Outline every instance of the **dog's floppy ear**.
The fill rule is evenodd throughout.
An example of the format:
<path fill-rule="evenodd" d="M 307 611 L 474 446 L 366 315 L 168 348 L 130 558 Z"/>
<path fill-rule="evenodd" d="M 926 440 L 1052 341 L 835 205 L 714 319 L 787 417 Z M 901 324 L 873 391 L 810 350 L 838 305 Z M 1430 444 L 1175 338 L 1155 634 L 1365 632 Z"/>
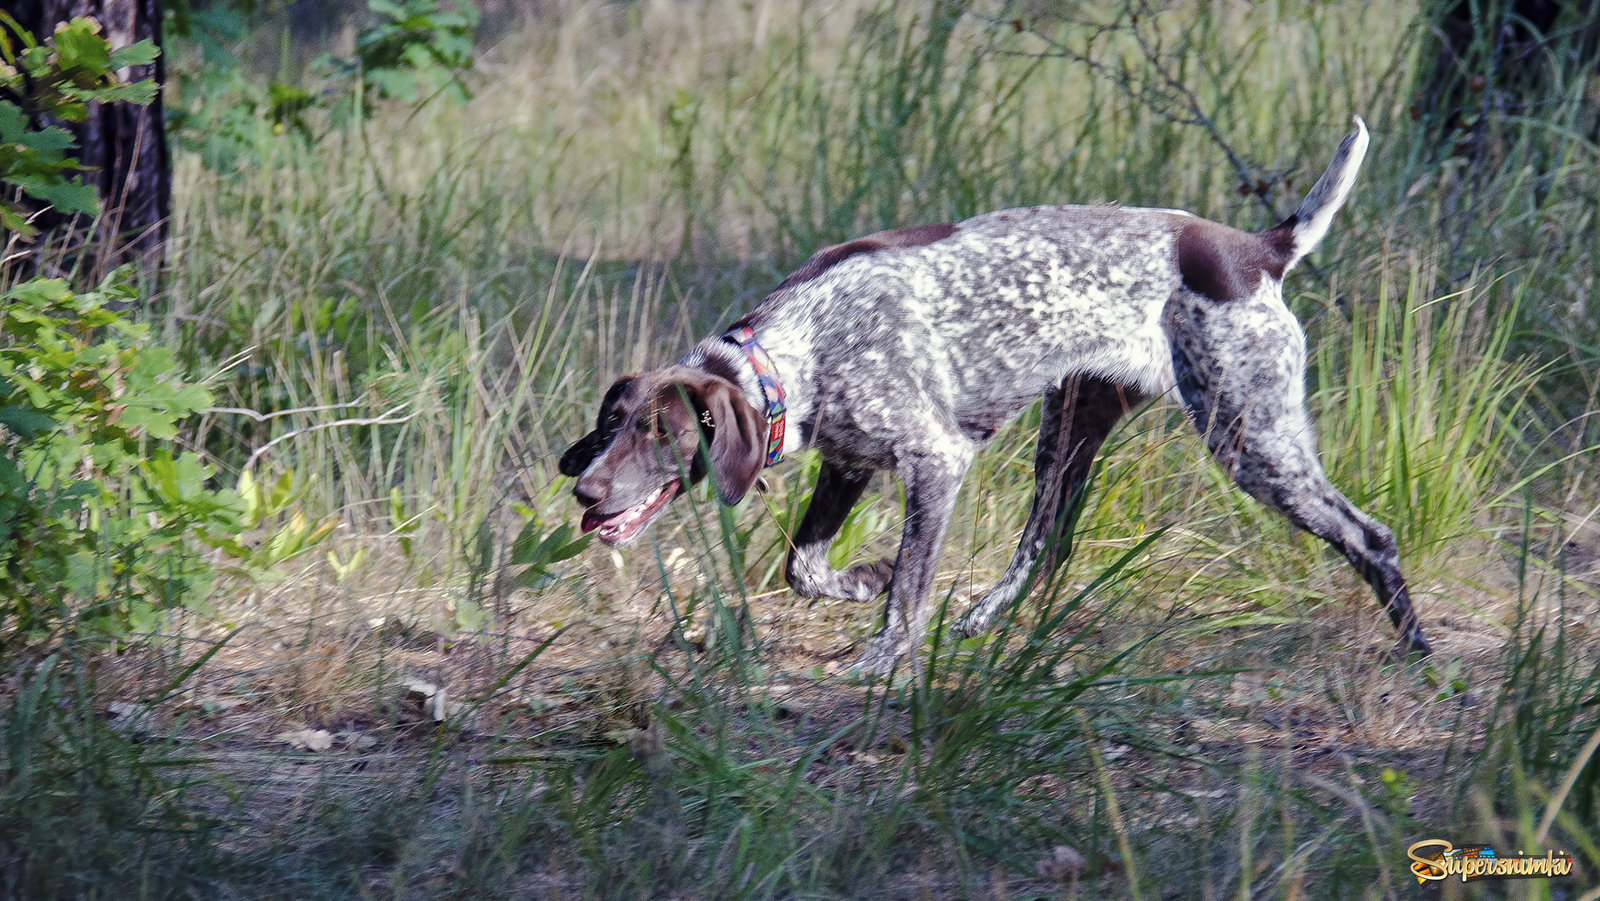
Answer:
<path fill-rule="evenodd" d="M 631 375 L 617 380 L 607 391 L 597 416 L 595 429 L 574 443 L 561 457 L 558 467 L 561 474 L 572 477 L 579 477 L 611 441 L 622 423 L 622 417 L 616 407 L 623 394 L 634 379 Z"/>
<path fill-rule="evenodd" d="M 702 387 L 702 399 L 710 420 L 709 461 L 720 499 L 727 505 L 738 504 L 755 484 L 764 466 L 766 458 L 767 422 L 764 414 L 753 406 L 735 386 L 723 380 L 712 380 Z"/>

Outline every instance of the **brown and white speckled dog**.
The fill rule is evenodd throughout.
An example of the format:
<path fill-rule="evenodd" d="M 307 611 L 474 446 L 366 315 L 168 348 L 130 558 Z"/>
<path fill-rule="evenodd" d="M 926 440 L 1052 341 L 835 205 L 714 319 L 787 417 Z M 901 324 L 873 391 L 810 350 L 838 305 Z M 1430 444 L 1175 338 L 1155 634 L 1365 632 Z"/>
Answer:
<path fill-rule="evenodd" d="M 595 429 L 562 456 L 560 472 L 579 478 L 573 492 L 585 509 L 582 526 L 613 546 L 628 543 L 689 483 L 712 473 L 722 501 L 736 504 L 783 453 L 816 447 L 824 459 L 817 485 L 787 561 L 787 580 L 799 594 L 868 601 L 888 590 L 883 624 L 855 666 L 879 674 L 922 644 L 937 563 L 960 485 L 978 447 L 1043 394 L 1033 507 L 1013 559 L 1003 577 L 954 627 L 959 635 L 982 632 L 1018 594 L 1039 562 L 1063 551 L 1050 537 L 1079 496 L 1097 449 L 1126 410 L 1157 394 L 1176 395 L 1217 460 L 1244 490 L 1342 551 L 1377 594 L 1411 652 L 1430 650 L 1408 597 L 1392 532 L 1353 505 L 1325 480 L 1303 404 L 1304 334 L 1282 299 L 1282 276 L 1321 240 L 1354 181 L 1369 140 L 1360 118 L 1295 214 L 1273 229 L 1252 235 L 1178 211 L 1071 206 L 1005 210 L 953 224 L 892 230 L 823 249 L 783 282 L 728 333 L 702 342 L 672 366 L 617 381 L 605 395 Z M 876 470 L 895 471 L 905 486 L 906 513 L 898 558 L 835 571 L 825 561 L 833 538 Z"/>

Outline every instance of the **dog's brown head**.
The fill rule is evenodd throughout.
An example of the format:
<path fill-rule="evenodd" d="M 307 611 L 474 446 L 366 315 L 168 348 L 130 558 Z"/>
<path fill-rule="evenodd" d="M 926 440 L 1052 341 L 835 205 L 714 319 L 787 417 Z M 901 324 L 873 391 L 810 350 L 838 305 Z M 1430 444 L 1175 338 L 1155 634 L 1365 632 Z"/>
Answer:
<path fill-rule="evenodd" d="M 585 508 L 582 531 L 596 530 L 603 543 L 618 547 L 635 539 L 672 499 L 711 472 L 722 502 L 736 505 L 757 481 L 765 461 L 766 419 L 732 382 L 693 367 L 675 366 L 617 380 L 606 393 L 593 431 L 577 441 L 560 459 L 559 472 L 579 479 L 572 493 Z"/>

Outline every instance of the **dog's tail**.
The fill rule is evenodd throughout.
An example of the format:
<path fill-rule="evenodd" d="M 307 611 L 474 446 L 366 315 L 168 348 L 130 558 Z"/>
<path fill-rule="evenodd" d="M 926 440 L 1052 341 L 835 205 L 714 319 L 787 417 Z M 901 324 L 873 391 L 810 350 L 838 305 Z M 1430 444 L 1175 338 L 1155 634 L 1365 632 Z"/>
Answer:
<path fill-rule="evenodd" d="M 1272 231 L 1287 238 L 1283 243 L 1287 252 L 1286 270 L 1300 260 L 1316 246 L 1328 231 L 1333 216 L 1345 201 L 1352 187 L 1369 143 L 1368 132 L 1360 116 L 1353 116 L 1355 130 L 1341 141 L 1327 169 L 1315 184 L 1295 212 Z"/>

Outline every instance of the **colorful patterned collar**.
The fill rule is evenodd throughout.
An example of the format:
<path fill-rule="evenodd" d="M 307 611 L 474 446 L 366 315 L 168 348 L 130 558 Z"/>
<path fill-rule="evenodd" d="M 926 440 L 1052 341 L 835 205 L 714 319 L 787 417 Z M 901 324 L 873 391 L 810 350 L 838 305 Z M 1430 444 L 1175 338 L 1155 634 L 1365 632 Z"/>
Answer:
<path fill-rule="evenodd" d="M 754 330 L 748 327 L 738 327 L 722 335 L 723 339 L 735 344 L 742 350 L 754 369 L 766 404 L 765 414 L 770 424 L 766 461 L 766 466 L 771 467 L 782 460 L 786 423 L 785 393 L 778 381 L 776 369 L 770 357 L 757 341 Z"/>

